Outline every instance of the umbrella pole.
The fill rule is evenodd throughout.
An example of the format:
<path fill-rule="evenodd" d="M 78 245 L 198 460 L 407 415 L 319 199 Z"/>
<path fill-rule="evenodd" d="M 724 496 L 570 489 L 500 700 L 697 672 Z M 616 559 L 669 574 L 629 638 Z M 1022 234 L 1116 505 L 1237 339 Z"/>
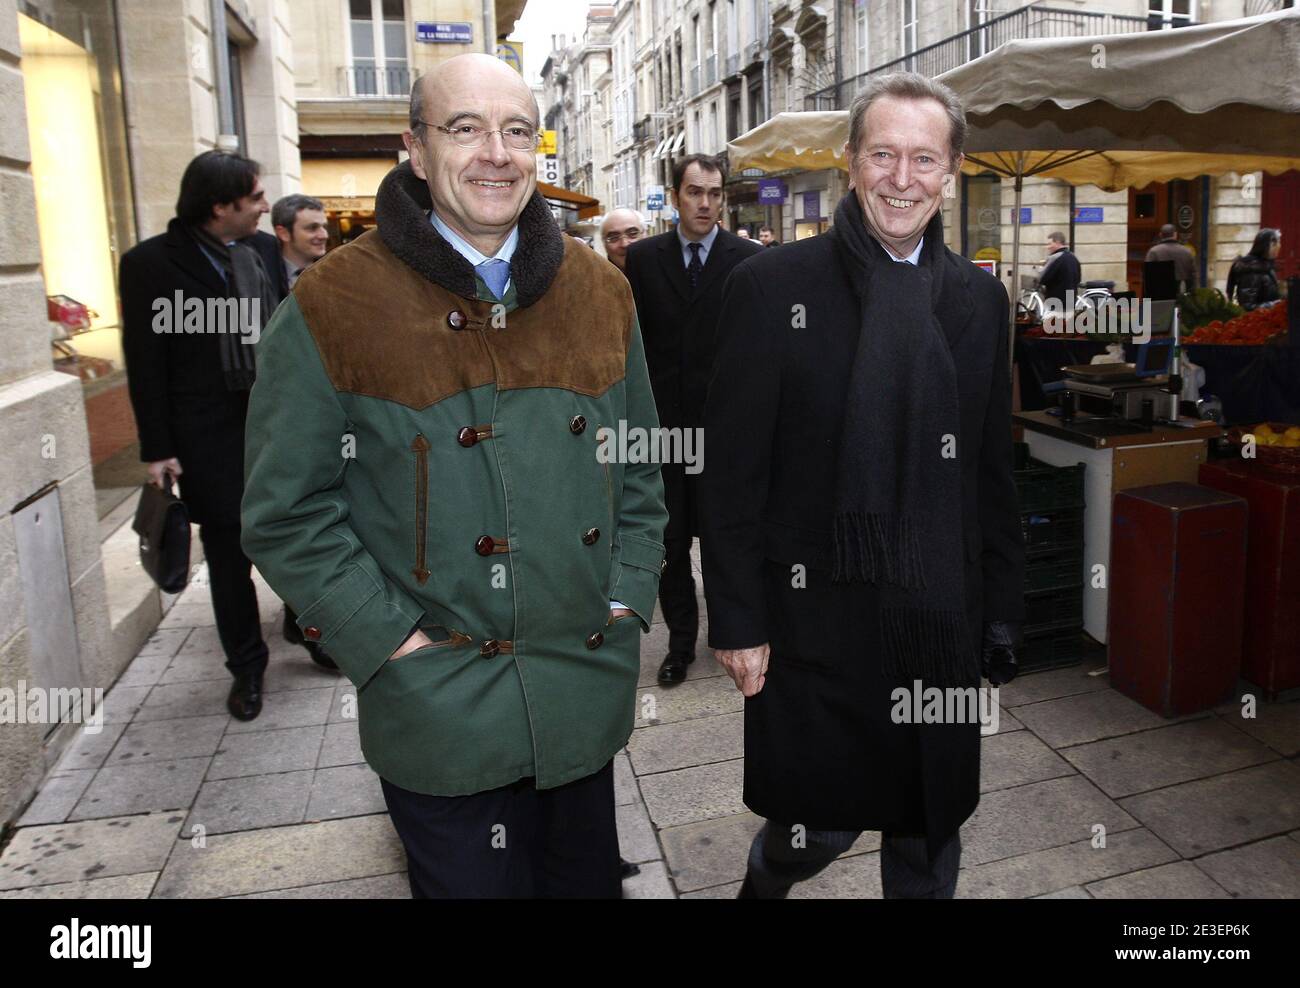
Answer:
<path fill-rule="evenodd" d="M 1022 153 L 1018 158 L 1016 173 L 1014 177 L 1013 238 L 1011 276 L 1011 294 L 1008 354 L 1010 372 L 1014 375 L 1014 352 L 1017 305 L 1019 294 L 1020 221 L 1024 167 L 1024 157 Z"/>

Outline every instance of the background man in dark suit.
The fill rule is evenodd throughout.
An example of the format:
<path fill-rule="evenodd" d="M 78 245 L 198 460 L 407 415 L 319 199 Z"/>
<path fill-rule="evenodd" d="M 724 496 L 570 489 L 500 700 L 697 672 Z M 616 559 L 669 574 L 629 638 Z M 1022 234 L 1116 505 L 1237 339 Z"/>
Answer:
<path fill-rule="evenodd" d="M 718 226 L 724 203 L 725 165 L 713 157 L 695 154 L 676 161 L 673 171 L 673 199 L 680 216 L 676 230 L 637 242 L 628 249 L 625 273 L 633 290 L 661 428 L 697 429 L 703 426 L 704 404 L 715 353 L 715 338 L 725 277 L 738 262 L 762 250 Z M 664 463 L 662 470 L 669 520 L 665 535 L 666 557 L 658 595 L 669 632 L 669 650 L 657 675 L 663 686 L 682 682 L 695 655 L 699 617 L 690 554 L 693 538 L 699 534 L 699 473 L 687 474 L 684 465 Z"/>
<path fill-rule="evenodd" d="M 1058 300 L 1064 305 L 1067 299 L 1067 291 L 1077 294 L 1081 279 L 1081 267 L 1077 257 L 1067 248 L 1065 235 L 1060 232 L 1053 232 L 1048 235 L 1047 248 L 1048 253 L 1039 280 L 1040 288 L 1044 297 Z"/>
<path fill-rule="evenodd" d="M 120 271 L 124 355 L 141 450 L 153 483 L 163 487 L 165 477 L 175 477 L 192 521 L 198 524 L 208 568 L 214 613 L 227 667 L 235 678 L 227 705 L 237 719 L 251 720 L 260 713 L 262 680 L 268 653 L 262 634 L 250 563 L 240 546 L 240 504 L 243 492 L 244 429 L 254 370 L 254 334 L 240 330 L 259 330 L 278 300 L 256 249 L 244 243 L 268 209 L 257 163 L 239 154 L 208 150 L 191 161 L 182 178 L 176 213 L 165 232 L 142 242 L 122 256 Z M 173 310 L 178 294 L 187 304 L 198 299 L 203 307 L 193 331 L 185 331 L 176 312 L 169 331 L 160 331 L 160 317 Z M 255 315 L 256 325 L 246 327 L 228 324 L 231 308 Z M 225 309 L 207 305 L 211 299 L 235 299 L 242 303 Z"/>
<path fill-rule="evenodd" d="M 992 683 L 1009 680 L 1016 623 L 1022 620 L 1023 549 L 1012 469 L 1007 293 L 996 279 L 945 247 L 939 209 L 946 178 L 958 173 L 965 127 L 962 105 L 948 88 L 916 73 L 874 77 L 853 103 L 847 152 L 852 188 L 837 207 L 832 231 L 746 260 L 726 283 L 715 373 L 709 392 L 702 547 L 711 647 L 745 696 L 744 802 L 768 821 L 751 846 L 742 897 L 779 897 L 826 866 L 865 830 L 880 830 L 882 882 L 885 897 L 945 898 L 955 892 L 961 850 L 957 831 L 979 800 L 980 710 L 917 718 L 911 713 L 931 686 L 944 700 L 977 699 L 982 663 Z"/>

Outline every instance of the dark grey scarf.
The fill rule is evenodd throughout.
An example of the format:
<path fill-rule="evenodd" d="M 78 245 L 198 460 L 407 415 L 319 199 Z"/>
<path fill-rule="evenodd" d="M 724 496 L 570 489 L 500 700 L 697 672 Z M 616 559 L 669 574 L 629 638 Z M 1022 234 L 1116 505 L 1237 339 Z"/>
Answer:
<path fill-rule="evenodd" d="M 269 277 L 256 250 L 249 245 L 239 242 L 228 245 L 204 229 L 196 226 L 190 230 L 200 246 L 222 266 L 227 287 L 227 297 L 238 300 L 236 311 L 242 320 L 245 305 L 258 300 L 257 318 L 259 331 L 269 319 L 275 306 Z M 254 347 L 250 341 L 251 326 L 241 325 L 236 327 L 218 327 L 223 374 L 228 391 L 250 390 L 255 380 L 255 362 Z"/>
<path fill-rule="evenodd" d="M 895 262 L 868 231 L 857 195 L 851 190 L 836 208 L 833 232 L 860 303 L 860 336 L 851 375 L 836 478 L 834 532 L 836 582 L 869 582 L 880 590 L 884 674 L 891 679 L 921 679 L 929 685 L 964 685 L 978 682 L 978 659 L 966 624 L 963 569 L 958 399 L 955 367 L 936 313 L 947 263 L 941 218 L 937 213 L 926 229 L 919 265 Z"/>

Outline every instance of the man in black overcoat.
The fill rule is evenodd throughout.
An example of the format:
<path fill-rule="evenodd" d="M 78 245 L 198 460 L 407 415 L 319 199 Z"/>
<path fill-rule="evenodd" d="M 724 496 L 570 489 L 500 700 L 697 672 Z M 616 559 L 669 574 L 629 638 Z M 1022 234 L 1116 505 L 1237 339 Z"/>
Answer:
<path fill-rule="evenodd" d="M 269 208 L 255 162 L 234 152 L 206 151 L 193 159 L 182 176 L 176 214 L 165 232 L 141 242 L 123 256 L 120 271 L 124 355 L 141 452 L 152 482 L 160 486 L 174 478 L 203 544 L 218 635 L 234 682 L 227 704 L 235 718 L 251 721 L 261 711 L 263 674 L 269 653 L 262 636 L 251 564 L 240 547 L 240 506 L 244 483 L 244 431 L 249 395 L 255 372 L 254 343 L 278 298 L 256 249 L 245 243 Z"/>
<path fill-rule="evenodd" d="M 634 294 L 661 429 L 699 430 L 704 423 L 704 406 L 715 353 L 717 328 L 726 276 L 741 260 L 762 250 L 718 226 L 724 203 L 725 166 L 716 158 L 695 154 L 679 159 L 673 168 L 673 198 L 680 217 L 673 231 L 640 241 L 628 247 L 625 272 Z M 695 656 L 699 615 L 689 550 L 699 530 L 701 463 L 665 462 L 661 468 L 669 517 L 665 537 L 666 557 L 659 590 L 660 604 L 669 633 L 669 649 L 657 676 L 661 685 L 682 683 Z"/>
<path fill-rule="evenodd" d="M 1007 294 L 997 280 L 945 247 L 939 205 L 961 162 L 965 115 L 953 92 L 923 76 L 907 73 L 873 79 L 852 107 L 848 157 L 852 188 L 838 206 L 832 231 L 744 261 L 728 279 L 707 411 L 702 548 L 711 647 L 745 696 L 744 801 L 767 821 L 751 847 L 741 897 L 780 897 L 845 851 L 863 830 L 880 830 L 884 896 L 951 898 L 960 862 L 959 828 L 978 804 L 980 722 L 993 720 L 977 695 L 982 667 L 993 684 L 1011 678 L 1022 609 L 1023 549 L 1012 469 Z"/>

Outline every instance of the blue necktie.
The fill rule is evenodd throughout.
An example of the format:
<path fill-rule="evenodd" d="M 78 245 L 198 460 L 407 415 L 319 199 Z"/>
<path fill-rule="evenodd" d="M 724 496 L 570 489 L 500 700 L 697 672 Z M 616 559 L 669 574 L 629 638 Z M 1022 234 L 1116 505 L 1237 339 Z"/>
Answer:
<path fill-rule="evenodd" d="M 691 260 L 687 267 L 687 271 L 690 285 L 693 291 L 698 285 L 698 281 L 703 268 L 700 257 L 701 244 L 694 242 L 690 242 L 687 246 L 691 253 Z"/>
<path fill-rule="evenodd" d="M 501 299 L 510 276 L 510 266 L 508 261 L 494 258 L 484 261 L 474 267 L 476 271 L 496 299 Z"/>

